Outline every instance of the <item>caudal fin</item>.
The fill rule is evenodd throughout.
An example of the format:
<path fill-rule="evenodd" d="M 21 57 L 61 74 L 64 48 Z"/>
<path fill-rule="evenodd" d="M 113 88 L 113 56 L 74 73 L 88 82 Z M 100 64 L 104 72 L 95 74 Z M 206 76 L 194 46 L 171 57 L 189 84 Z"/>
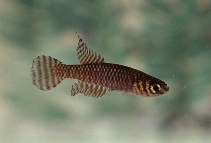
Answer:
<path fill-rule="evenodd" d="M 31 71 L 32 73 L 32 80 L 33 84 L 37 86 L 40 90 L 49 90 L 57 86 L 62 80 L 62 78 L 61 77 L 57 77 L 54 73 L 54 70 L 56 66 L 62 63 L 58 60 L 49 56 L 47 56 L 41 55 L 43 56 L 39 56 L 33 60 Z"/>

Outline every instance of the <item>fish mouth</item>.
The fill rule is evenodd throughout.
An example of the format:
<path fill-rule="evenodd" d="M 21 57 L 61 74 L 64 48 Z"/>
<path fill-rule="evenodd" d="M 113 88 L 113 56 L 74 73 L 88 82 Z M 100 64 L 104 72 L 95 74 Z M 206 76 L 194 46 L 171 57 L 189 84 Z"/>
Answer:
<path fill-rule="evenodd" d="M 163 88 L 163 92 L 162 90 L 163 94 L 167 92 L 168 90 L 169 92 L 169 88 L 166 84 Z"/>
<path fill-rule="evenodd" d="M 165 94 L 168 90 L 169 92 L 169 87 L 166 85 L 164 86 L 163 86 L 160 92 L 161 94 Z"/>
<path fill-rule="evenodd" d="M 164 89 L 166 92 L 169 91 L 169 87 L 167 86 L 168 85 L 164 86 Z"/>

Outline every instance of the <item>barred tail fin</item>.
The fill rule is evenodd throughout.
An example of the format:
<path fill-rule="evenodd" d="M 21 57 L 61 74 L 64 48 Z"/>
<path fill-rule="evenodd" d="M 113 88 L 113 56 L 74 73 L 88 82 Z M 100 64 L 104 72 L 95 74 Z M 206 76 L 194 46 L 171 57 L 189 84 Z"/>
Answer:
<path fill-rule="evenodd" d="M 49 90 L 57 86 L 62 80 L 62 78 L 61 77 L 57 77 L 54 73 L 54 68 L 58 65 L 62 63 L 58 60 L 49 56 L 47 56 L 41 55 L 43 56 L 39 56 L 33 60 L 31 71 L 32 73 L 32 78 L 33 84 L 37 86 L 40 90 Z"/>

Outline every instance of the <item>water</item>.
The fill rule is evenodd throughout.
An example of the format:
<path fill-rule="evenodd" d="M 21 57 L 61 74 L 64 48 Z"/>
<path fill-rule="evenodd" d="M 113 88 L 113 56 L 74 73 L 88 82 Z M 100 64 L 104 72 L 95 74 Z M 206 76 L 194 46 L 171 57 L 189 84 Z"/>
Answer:
<path fill-rule="evenodd" d="M 211 23 L 209 9 L 211 1 L 174 1 L 164 2 L 160 0 L 154 1 L 138 1 L 134 0 L 116 1 L 78 1 L 32 1 L 28 2 L 22 1 L 17 2 L 1 0 L 0 17 L 0 131 L 0 142 L 8 143 L 27 142 L 36 143 L 58 142 L 62 143 L 69 142 L 138 142 L 147 142 L 151 143 L 168 142 L 201 142 L 206 143 L 210 142 L 211 122 L 210 108 L 211 110 L 211 90 L 210 73 L 211 69 L 210 58 L 211 53 L 210 28 Z M 39 55 L 47 55 L 57 58 L 67 64 L 78 64 L 76 53 L 76 49 L 78 41 L 76 31 L 80 34 L 90 48 L 103 56 L 106 62 L 121 64 L 138 69 L 155 76 L 167 82 L 171 90 L 164 95 L 150 98 L 139 96 L 124 96 L 118 92 L 108 92 L 103 97 L 98 99 L 86 97 L 81 94 L 74 97 L 70 96 L 71 87 L 75 80 L 66 79 L 54 89 L 47 92 L 38 90 L 32 83 L 30 70 L 33 59 Z"/>

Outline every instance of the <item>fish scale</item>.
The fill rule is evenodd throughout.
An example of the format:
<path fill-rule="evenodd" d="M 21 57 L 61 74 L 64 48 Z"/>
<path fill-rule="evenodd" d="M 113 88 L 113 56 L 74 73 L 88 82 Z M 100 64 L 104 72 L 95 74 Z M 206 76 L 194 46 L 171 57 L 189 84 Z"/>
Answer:
<path fill-rule="evenodd" d="M 100 84 L 100 85 L 110 89 L 114 89 L 128 91 L 132 91 L 133 89 L 133 83 L 140 80 L 137 78 L 140 78 L 142 73 L 140 73 L 136 70 L 131 68 L 115 64 L 107 63 L 97 63 L 99 64 L 95 64 L 75 65 L 61 65 L 57 66 L 56 70 L 56 74 L 58 77 L 65 78 L 72 78 L 80 80 L 86 82 L 96 84 Z M 114 68 L 116 72 L 114 74 Z"/>

